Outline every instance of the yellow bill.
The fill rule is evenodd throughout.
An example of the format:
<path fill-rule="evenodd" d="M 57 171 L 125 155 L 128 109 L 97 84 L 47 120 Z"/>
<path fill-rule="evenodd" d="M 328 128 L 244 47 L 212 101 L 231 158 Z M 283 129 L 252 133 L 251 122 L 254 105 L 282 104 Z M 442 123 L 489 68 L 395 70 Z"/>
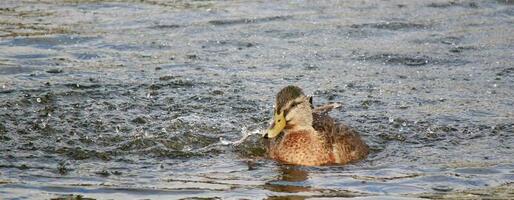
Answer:
<path fill-rule="evenodd" d="M 285 128 L 286 124 L 285 116 L 283 111 L 279 114 L 275 113 L 274 118 L 274 122 L 271 127 L 267 130 L 267 132 L 266 136 L 269 138 L 273 138 L 279 135 L 281 131 Z"/>

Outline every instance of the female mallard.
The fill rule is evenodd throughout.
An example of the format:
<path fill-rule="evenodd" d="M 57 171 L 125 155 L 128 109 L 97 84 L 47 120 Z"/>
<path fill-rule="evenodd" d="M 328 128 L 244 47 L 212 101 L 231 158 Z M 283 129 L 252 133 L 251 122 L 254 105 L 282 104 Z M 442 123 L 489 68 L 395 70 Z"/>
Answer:
<path fill-rule="evenodd" d="M 271 158 L 285 163 L 298 165 L 315 166 L 331 164 L 344 164 L 361 159 L 367 156 L 368 152 L 368 147 L 361 139 L 357 132 L 342 124 L 335 123 L 328 113 L 331 109 L 335 107 L 333 104 L 316 108 L 313 108 L 312 101 L 312 97 L 306 96 L 300 88 L 295 86 L 287 86 L 277 94 L 273 122 L 267 131 L 264 136 L 267 140 L 267 150 L 268 154 Z"/>

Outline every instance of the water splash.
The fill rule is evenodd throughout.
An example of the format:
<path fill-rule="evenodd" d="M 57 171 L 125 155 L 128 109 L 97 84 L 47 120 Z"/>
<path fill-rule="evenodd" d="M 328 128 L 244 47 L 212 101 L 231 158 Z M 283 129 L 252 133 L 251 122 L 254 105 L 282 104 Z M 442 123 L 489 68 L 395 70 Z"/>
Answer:
<path fill-rule="evenodd" d="M 219 138 L 221 144 L 226 146 L 228 145 L 232 145 L 237 146 L 242 143 L 249 137 L 252 135 L 260 134 L 261 135 L 263 134 L 263 130 L 259 129 L 251 130 L 253 131 L 248 131 L 246 127 L 242 127 L 241 130 L 242 137 L 238 140 L 234 141 L 229 141 L 225 139 L 222 137 Z"/>
<path fill-rule="evenodd" d="M 222 137 L 219 138 L 219 142 L 211 144 L 202 148 L 195 150 L 195 152 L 199 153 L 203 153 L 211 151 L 211 150 L 219 148 L 221 146 L 229 146 L 236 147 L 245 142 L 250 136 L 258 134 L 262 134 L 264 131 L 260 129 L 256 129 L 251 131 L 248 131 L 246 127 L 242 127 L 241 130 L 241 138 L 237 140 L 233 141 L 230 141 Z"/>

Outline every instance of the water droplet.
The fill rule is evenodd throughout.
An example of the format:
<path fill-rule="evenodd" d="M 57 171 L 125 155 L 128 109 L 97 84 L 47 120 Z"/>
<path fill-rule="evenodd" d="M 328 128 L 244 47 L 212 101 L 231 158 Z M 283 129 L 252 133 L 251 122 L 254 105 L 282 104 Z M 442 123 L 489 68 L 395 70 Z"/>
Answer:
<path fill-rule="evenodd" d="M 229 141 L 224 139 L 225 138 L 221 137 L 219 139 L 221 144 L 224 145 L 228 145 L 233 143 Z"/>
<path fill-rule="evenodd" d="M 408 123 L 404 122 L 403 121 L 402 126 L 406 126 L 407 124 Z"/>
<path fill-rule="evenodd" d="M 389 117 L 388 121 L 391 123 L 395 122 L 394 121 L 394 118 L 390 117 Z"/>
<path fill-rule="evenodd" d="M 427 128 L 427 132 L 430 133 L 435 133 L 429 128 Z"/>
<path fill-rule="evenodd" d="M 42 102 L 41 98 L 38 98 L 35 100 L 39 103 L 41 103 Z"/>
<path fill-rule="evenodd" d="M 2 88 L 5 89 L 6 87 L 6 85 L 2 85 Z"/>

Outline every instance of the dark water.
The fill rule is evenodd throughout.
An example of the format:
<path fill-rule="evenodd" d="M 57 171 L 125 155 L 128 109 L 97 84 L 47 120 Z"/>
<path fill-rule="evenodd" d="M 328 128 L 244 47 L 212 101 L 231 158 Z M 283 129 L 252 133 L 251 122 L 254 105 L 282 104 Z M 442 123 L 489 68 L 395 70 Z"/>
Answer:
<path fill-rule="evenodd" d="M 514 4 L 511 0 L 444 1 L 319 1 L 314 2 L 196 1 L 171 2 L 156 0 L 126 1 L 7 1 L 0 3 L 0 197 L 23 199 L 75 198 L 152 199 L 187 198 L 249 198 L 290 199 L 346 197 L 373 198 L 514 198 Z M 332 113 L 333 117 L 359 130 L 373 151 L 366 160 L 351 165 L 322 167 L 297 167 L 284 165 L 265 159 L 258 135 L 270 119 L 274 95 L 282 86 L 296 84 L 314 96 L 315 103 L 343 102 L 343 108 Z M 254 132 L 240 145 L 230 143 Z"/>

